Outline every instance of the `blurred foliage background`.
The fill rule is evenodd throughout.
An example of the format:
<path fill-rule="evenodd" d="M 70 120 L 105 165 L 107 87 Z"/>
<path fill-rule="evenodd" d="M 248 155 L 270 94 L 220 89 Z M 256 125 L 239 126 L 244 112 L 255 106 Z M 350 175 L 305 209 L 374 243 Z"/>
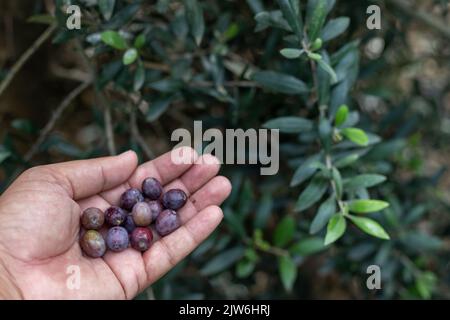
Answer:
<path fill-rule="evenodd" d="M 194 120 L 203 120 L 203 128 L 281 128 L 280 171 L 276 176 L 260 176 L 258 166 L 225 165 L 222 172 L 233 182 L 233 193 L 224 205 L 225 222 L 203 245 L 138 299 L 264 298 L 413 299 L 450 298 L 450 176 L 448 170 L 450 127 L 450 6 L 447 0 L 404 1 L 400 0 L 373 1 L 291 0 L 204 1 L 48 0 L 42 1 L 2 0 L 0 9 L 0 192 L 24 169 L 40 164 L 112 154 L 133 148 L 143 162 L 171 149 L 170 135 L 175 128 L 192 128 Z M 367 290 L 367 268 L 372 263 L 381 266 L 382 290 Z M 67 30 L 67 7 L 71 4 L 82 7 L 81 30 Z M 381 30 L 368 30 L 366 8 L 375 4 L 381 8 Z M 369 198 L 382 200 L 380 208 L 355 208 Z"/>

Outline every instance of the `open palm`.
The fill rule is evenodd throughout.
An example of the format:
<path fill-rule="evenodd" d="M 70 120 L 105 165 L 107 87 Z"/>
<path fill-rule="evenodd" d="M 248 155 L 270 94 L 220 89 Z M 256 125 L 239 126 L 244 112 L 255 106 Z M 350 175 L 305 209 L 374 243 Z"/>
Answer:
<path fill-rule="evenodd" d="M 169 153 L 139 166 L 135 152 L 128 152 L 119 156 L 69 162 L 32 168 L 20 176 L 0 198 L 0 271 L 9 288 L 5 296 L 32 299 L 131 299 L 166 273 L 205 239 L 219 224 L 223 216 L 219 206 L 230 193 L 231 187 L 227 179 L 217 175 L 220 166 L 218 160 L 209 154 L 199 158 L 191 148 L 183 148 L 182 152 L 193 160 L 191 164 L 174 164 Z M 180 188 L 190 196 L 187 204 L 178 212 L 183 225 L 171 234 L 154 242 L 151 248 L 143 254 L 130 248 L 120 253 L 107 252 L 103 258 L 93 259 L 83 255 L 78 242 L 80 214 L 88 207 L 97 207 L 103 210 L 112 205 L 117 205 L 121 193 L 131 187 L 139 187 L 145 177 L 154 177 L 161 181 L 165 189 Z M 69 272 L 74 269 L 80 271 L 80 288 L 68 285 Z"/>

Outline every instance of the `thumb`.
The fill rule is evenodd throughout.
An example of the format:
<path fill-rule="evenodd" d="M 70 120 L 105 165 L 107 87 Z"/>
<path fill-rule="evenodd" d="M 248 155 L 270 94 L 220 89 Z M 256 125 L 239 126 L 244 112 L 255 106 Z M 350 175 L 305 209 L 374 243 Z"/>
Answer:
<path fill-rule="evenodd" d="M 120 155 L 84 160 L 66 162 L 42 166 L 31 169 L 31 172 L 35 172 L 39 175 L 50 175 L 61 185 L 66 189 L 70 197 L 77 200 L 91 196 L 115 187 L 127 181 L 136 169 L 138 163 L 137 154 L 133 151 L 128 151 Z"/>

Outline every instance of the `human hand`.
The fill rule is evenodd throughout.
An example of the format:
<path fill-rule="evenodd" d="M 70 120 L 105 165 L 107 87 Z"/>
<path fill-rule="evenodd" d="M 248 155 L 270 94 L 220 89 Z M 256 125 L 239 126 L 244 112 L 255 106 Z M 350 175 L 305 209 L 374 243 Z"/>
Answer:
<path fill-rule="evenodd" d="M 69 162 L 36 167 L 26 171 L 0 196 L 0 298 L 46 299 L 131 299 L 161 277 L 192 251 L 213 232 L 223 218 L 223 213 L 218 206 L 227 198 L 231 190 L 231 185 L 225 177 L 217 176 L 220 165 L 217 159 L 210 155 L 198 157 L 190 147 L 182 149 L 192 159 L 193 164 L 174 164 L 169 153 L 139 166 L 136 153 L 128 152 L 118 156 Z M 189 200 L 179 213 L 183 225 L 171 234 L 154 242 L 150 249 L 143 254 L 130 248 L 120 253 L 107 252 L 103 258 L 95 259 L 83 256 L 79 244 L 80 216 L 87 207 L 97 207 L 104 210 L 113 205 L 117 205 L 121 194 L 130 187 L 140 188 L 145 177 L 154 177 L 161 181 L 165 189 L 180 188 L 188 194 Z M 78 266 L 80 271 L 80 289 L 74 289 L 67 285 L 68 266 Z"/>

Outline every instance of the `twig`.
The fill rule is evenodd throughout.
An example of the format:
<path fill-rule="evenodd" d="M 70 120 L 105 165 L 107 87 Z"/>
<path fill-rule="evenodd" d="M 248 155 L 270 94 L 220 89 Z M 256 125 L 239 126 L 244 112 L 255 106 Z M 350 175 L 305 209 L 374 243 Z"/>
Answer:
<path fill-rule="evenodd" d="M 170 72 L 170 68 L 168 65 L 156 62 L 147 61 L 143 61 L 143 65 L 147 68 L 164 72 Z"/>
<path fill-rule="evenodd" d="M 258 87 L 258 83 L 251 81 L 227 81 L 222 84 L 225 87 L 240 87 L 249 88 Z M 216 84 L 212 82 L 208 81 L 197 81 L 190 83 L 191 88 L 192 87 L 205 88 L 210 87 L 214 87 Z"/>
<path fill-rule="evenodd" d="M 19 59 L 13 66 L 10 70 L 5 78 L 0 84 L 0 96 L 1 96 L 15 76 L 29 59 L 41 46 L 51 35 L 56 28 L 56 25 L 50 25 L 46 30 L 22 55 Z"/>
<path fill-rule="evenodd" d="M 112 122 L 112 117 L 109 103 L 103 93 L 96 86 L 94 86 L 96 97 L 103 109 L 104 114 L 105 134 L 107 141 L 107 145 L 109 154 L 113 155 L 117 154 L 114 136 L 114 132 Z M 77 39 L 75 43 L 85 64 L 88 69 L 91 76 L 95 85 L 97 78 L 96 71 L 86 54 L 79 39 Z"/>
<path fill-rule="evenodd" d="M 144 139 L 140 133 L 138 126 L 135 107 L 134 105 L 131 105 L 130 112 L 130 128 L 133 139 L 136 141 L 143 151 L 149 160 L 156 158 L 155 157 L 154 152 L 153 152 Z"/>
<path fill-rule="evenodd" d="M 114 137 L 113 129 L 111 112 L 110 108 L 108 104 L 107 104 L 103 106 L 104 112 L 105 133 L 107 142 L 107 144 L 108 150 L 110 155 L 116 155 L 116 148 L 115 144 Z"/>
<path fill-rule="evenodd" d="M 51 117 L 45 126 L 41 131 L 39 137 L 26 154 L 25 153 L 24 160 L 28 163 L 35 155 L 38 152 L 39 148 L 48 136 L 53 129 L 57 121 L 61 116 L 65 110 L 69 107 L 73 100 L 81 94 L 85 89 L 91 85 L 92 80 L 88 80 L 77 87 L 72 91 L 69 94 L 60 104 L 56 109 Z"/>
<path fill-rule="evenodd" d="M 389 2 L 398 9 L 407 15 L 408 15 L 419 20 L 423 23 L 435 30 L 450 40 L 450 28 L 443 22 L 439 19 L 425 12 L 413 8 L 401 0 L 390 0 Z"/>

